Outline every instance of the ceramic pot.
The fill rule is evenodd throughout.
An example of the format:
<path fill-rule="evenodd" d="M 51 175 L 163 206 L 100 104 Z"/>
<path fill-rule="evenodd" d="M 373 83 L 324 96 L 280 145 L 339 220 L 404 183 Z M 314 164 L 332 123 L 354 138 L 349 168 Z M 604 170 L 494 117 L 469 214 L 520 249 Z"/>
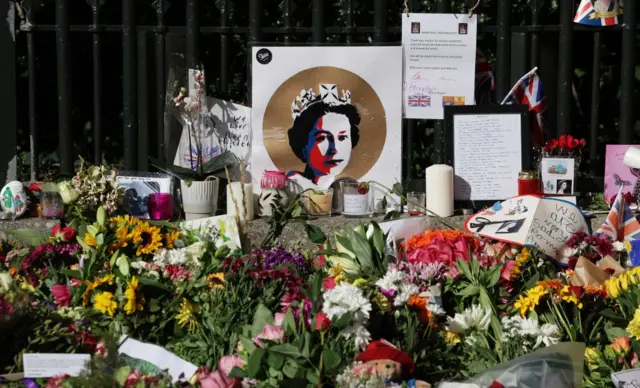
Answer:
<path fill-rule="evenodd" d="M 219 187 L 219 179 L 216 177 L 208 177 L 205 181 L 193 182 L 189 186 L 185 181 L 181 181 L 181 190 L 183 207 L 186 220 L 191 220 L 209 217 L 216 215 Z"/>
<path fill-rule="evenodd" d="M 272 215 L 273 205 L 279 205 L 285 207 L 288 203 L 289 197 L 285 190 L 280 189 L 262 188 L 259 200 L 259 204 L 260 216 L 265 217 L 269 217 Z"/>

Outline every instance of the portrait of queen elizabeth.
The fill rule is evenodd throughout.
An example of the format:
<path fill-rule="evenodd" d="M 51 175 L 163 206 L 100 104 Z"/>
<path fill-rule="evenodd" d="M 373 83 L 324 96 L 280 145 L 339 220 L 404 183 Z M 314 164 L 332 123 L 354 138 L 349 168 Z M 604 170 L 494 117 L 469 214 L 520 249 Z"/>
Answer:
<path fill-rule="evenodd" d="M 287 175 L 291 181 L 307 181 L 319 186 L 330 184 L 347 166 L 351 158 L 352 150 L 359 144 L 361 115 L 356 106 L 351 103 L 351 91 L 343 91 L 339 98 L 337 85 L 331 84 L 321 84 L 319 96 L 311 89 L 301 91 L 291 104 L 292 124 L 288 132 L 289 145 L 295 156 L 305 164 L 304 171 L 288 171 Z"/>

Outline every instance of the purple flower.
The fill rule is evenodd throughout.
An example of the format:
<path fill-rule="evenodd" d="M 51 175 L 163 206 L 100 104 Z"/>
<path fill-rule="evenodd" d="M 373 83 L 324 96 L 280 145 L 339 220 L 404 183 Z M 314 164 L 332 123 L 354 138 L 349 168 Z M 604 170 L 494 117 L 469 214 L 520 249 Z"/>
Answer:
<path fill-rule="evenodd" d="M 309 264 L 306 258 L 299 249 L 294 252 L 290 252 L 280 245 L 270 250 L 254 250 L 253 255 L 257 257 L 261 262 L 262 260 L 263 269 L 268 270 L 276 268 L 280 266 L 286 266 L 291 265 L 297 269 L 303 271 L 307 271 L 309 268 Z"/>

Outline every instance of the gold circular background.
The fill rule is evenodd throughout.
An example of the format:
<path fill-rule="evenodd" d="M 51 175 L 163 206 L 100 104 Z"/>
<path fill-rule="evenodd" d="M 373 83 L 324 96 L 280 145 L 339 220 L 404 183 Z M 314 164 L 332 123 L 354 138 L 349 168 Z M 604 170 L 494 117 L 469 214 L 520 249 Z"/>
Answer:
<path fill-rule="evenodd" d="M 292 125 L 291 108 L 292 103 L 301 90 L 307 90 L 311 88 L 316 94 L 320 94 L 319 84 L 336 84 L 341 99 L 343 90 L 351 90 L 351 102 L 357 109 L 361 117 L 360 128 L 360 138 L 356 147 L 352 149 L 350 160 L 346 168 L 335 178 L 348 177 L 358 179 L 365 175 L 373 166 L 379 158 L 386 140 L 386 115 L 381 101 L 374 89 L 360 76 L 344 69 L 327 66 L 321 66 L 304 70 L 294 75 L 281 84 L 269 100 L 263 119 L 263 142 L 271 160 L 278 169 L 288 172 L 292 170 L 304 171 L 305 164 L 296 157 L 289 145 L 288 132 Z"/>

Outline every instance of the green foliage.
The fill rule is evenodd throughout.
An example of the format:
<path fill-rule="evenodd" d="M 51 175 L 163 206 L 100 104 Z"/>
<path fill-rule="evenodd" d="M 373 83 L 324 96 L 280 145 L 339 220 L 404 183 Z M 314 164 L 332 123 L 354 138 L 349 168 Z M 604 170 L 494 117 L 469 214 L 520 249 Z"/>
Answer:
<path fill-rule="evenodd" d="M 151 156 L 149 159 L 152 165 L 160 170 L 187 182 L 196 181 L 204 181 L 209 177 L 218 174 L 226 168 L 232 166 L 238 162 L 234 154 L 229 151 L 225 151 L 219 155 L 207 161 L 200 167 L 195 170 L 190 169 L 173 165 L 173 162 L 164 162 Z"/>

